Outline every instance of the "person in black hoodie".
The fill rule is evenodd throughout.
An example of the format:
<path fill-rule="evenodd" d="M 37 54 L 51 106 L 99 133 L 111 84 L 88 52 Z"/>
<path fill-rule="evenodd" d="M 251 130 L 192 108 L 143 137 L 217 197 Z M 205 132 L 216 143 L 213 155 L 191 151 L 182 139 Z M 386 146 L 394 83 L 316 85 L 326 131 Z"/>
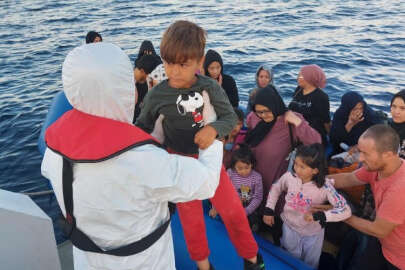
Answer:
<path fill-rule="evenodd" d="M 372 125 L 380 123 L 381 119 L 371 107 L 366 103 L 361 95 L 353 91 L 349 91 L 342 96 L 340 107 L 336 111 L 333 118 L 330 134 L 330 140 L 333 146 L 333 154 L 337 154 L 345 151 L 339 146 L 341 142 L 344 143 L 351 147 L 352 146 L 356 145 L 359 138 L 363 133 L 366 130 Z"/>
<path fill-rule="evenodd" d="M 148 87 L 147 83 L 145 81 L 141 82 L 136 82 L 136 88 L 138 96 L 137 102 L 135 107 L 134 118 L 133 122 L 135 123 L 137 117 L 139 116 L 141 108 L 140 107 L 140 103 L 141 105 L 144 98 L 144 97 L 148 91 Z M 137 62 L 145 55 L 152 55 L 156 56 L 161 64 L 162 62 L 159 56 L 157 55 L 153 45 L 151 41 L 147 40 L 144 40 L 141 45 L 136 60 L 135 58 L 134 66 L 136 67 L 138 66 Z"/>
<path fill-rule="evenodd" d="M 399 154 L 401 158 L 405 158 L 405 90 L 402 90 L 393 96 L 390 107 L 391 111 L 392 119 L 390 119 L 389 124 L 398 134 L 400 138 L 400 152 Z"/>
<path fill-rule="evenodd" d="M 219 53 L 215 51 L 210 49 L 206 54 L 204 64 L 203 64 L 205 75 L 210 77 L 217 81 L 222 87 L 225 91 L 231 104 L 235 108 L 237 108 L 239 104 L 239 98 L 237 86 L 235 81 L 232 76 L 223 73 L 223 63 L 222 58 Z"/>

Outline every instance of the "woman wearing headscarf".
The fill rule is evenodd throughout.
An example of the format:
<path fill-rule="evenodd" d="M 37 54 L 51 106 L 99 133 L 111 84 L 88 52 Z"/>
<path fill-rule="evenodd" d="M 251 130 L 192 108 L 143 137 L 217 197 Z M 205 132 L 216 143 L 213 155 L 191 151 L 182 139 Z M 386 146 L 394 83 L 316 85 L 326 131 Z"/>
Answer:
<path fill-rule="evenodd" d="M 235 108 L 237 108 L 239 104 L 239 99 L 238 90 L 235 81 L 231 75 L 224 74 L 223 67 L 223 62 L 222 58 L 219 53 L 211 49 L 207 51 L 203 65 L 204 69 L 205 75 L 217 81 L 225 91 L 231 104 Z"/>
<path fill-rule="evenodd" d="M 390 106 L 392 118 L 389 122 L 389 125 L 395 130 L 396 130 L 400 138 L 400 154 L 401 158 L 405 158 L 405 90 L 403 90 L 394 95 L 391 101 L 391 106 Z"/>
<path fill-rule="evenodd" d="M 283 101 L 272 85 L 268 86 L 258 91 L 253 106 L 253 111 L 257 117 L 256 119 L 250 118 L 247 123 L 250 128 L 246 137 L 245 141 L 252 149 L 257 161 L 256 170 L 262 175 L 264 188 L 263 198 L 267 198 L 268 192 L 273 182 L 286 172 L 288 164 L 287 158 L 292 148 L 290 137 L 289 125 L 291 125 L 293 139 L 304 144 L 320 143 L 321 139 L 319 133 L 309 126 L 308 122 L 298 113 L 288 111 Z"/>
<path fill-rule="evenodd" d="M 349 91 L 342 96 L 340 107 L 336 111 L 333 118 L 330 134 L 330 140 L 332 144 L 334 155 L 344 151 L 339 145 L 343 142 L 350 147 L 356 145 L 359 138 L 364 131 L 373 125 L 381 122 L 380 118 L 364 100 L 361 95 L 353 91 Z"/>
<path fill-rule="evenodd" d="M 252 110 L 252 105 L 257 92 L 260 88 L 263 88 L 270 84 L 274 85 L 273 84 L 273 73 L 272 68 L 266 65 L 260 65 L 255 74 L 256 86 L 257 87 L 252 90 L 251 90 L 249 94 L 249 98 L 247 108 L 247 113 L 251 112 Z"/>
<path fill-rule="evenodd" d="M 294 94 L 293 99 L 289 105 L 289 109 L 299 113 L 308 121 L 311 126 L 319 132 L 322 138 L 322 142 L 326 147 L 327 143 L 327 134 L 329 133 L 330 125 L 330 115 L 329 96 L 322 90 L 326 85 L 326 77 L 322 69 L 317 65 L 314 64 L 303 66 L 300 71 L 297 79 L 298 85 Z"/>
<path fill-rule="evenodd" d="M 272 184 L 287 171 L 289 154 L 292 149 L 291 141 L 299 141 L 304 144 L 310 144 L 322 141 L 318 132 L 312 128 L 304 118 L 298 113 L 288 111 L 281 97 L 271 84 L 266 87 L 258 90 L 253 103 L 253 111 L 246 120 L 249 130 L 244 141 L 251 147 L 256 160 L 256 170 L 262 175 L 263 185 L 263 201 L 259 211 L 263 214 L 264 207 Z M 275 244 L 280 245 L 281 229 L 281 221 L 277 218 L 276 224 L 271 230 Z M 282 201 L 276 206 L 279 215 L 282 208 Z M 291 126 L 291 134 L 289 126 Z"/>

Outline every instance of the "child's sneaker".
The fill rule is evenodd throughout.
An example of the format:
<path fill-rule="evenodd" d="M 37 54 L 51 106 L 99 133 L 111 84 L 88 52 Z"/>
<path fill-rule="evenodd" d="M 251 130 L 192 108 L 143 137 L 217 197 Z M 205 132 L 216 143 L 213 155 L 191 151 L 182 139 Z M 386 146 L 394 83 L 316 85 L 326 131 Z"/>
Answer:
<path fill-rule="evenodd" d="M 257 256 L 257 260 L 256 264 L 254 264 L 245 259 L 244 260 L 244 270 L 265 270 L 265 267 L 264 262 L 262 257 L 258 252 Z"/>

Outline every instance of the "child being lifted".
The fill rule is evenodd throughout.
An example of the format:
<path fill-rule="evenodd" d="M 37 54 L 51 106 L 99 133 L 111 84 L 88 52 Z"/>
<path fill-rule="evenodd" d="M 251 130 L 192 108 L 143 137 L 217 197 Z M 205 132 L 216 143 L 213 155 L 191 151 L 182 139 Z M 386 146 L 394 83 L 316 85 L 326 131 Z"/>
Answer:
<path fill-rule="evenodd" d="M 198 152 L 198 148 L 204 149 L 211 145 L 216 137 L 224 137 L 232 130 L 236 123 L 237 119 L 233 109 L 223 89 L 213 80 L 195 73 L 203 63 L 206 38 L 206 32 L 196 24 L 186 21 L 176 21 L 164 32 L 160 47 L 160 51 L 168 79 L 162 82 L 149 91 L 144 100 L 144 106 L 138 119 L 136 125 L 148 132 L 152 132 L 157 119 L 163 119 L 162 124 L 164 136 L 164 144 L 168 147 L 169 151 L 196 157 Z M 258 252 L 258 247 L 252 235 L 246 215 L 239 198 L 223 166 L 222 168 L 220 182 L 215 194 L 210 200 L 224 222 L 231 240 L 239 255 L 244 258 L 244 269 L 264 269 L 263 259 Z M 206 236 L 202 205 L 202 201 L 197 200 L 186 203 L 178 203 L 177 207 L 189 253 L 191 257 L 197 264 L 200 270 L 213 269 L 208 260 L 209 251 Z M 210 107 L 212 113 L 216 114 L 216 118 L 208 120 Z M 193 186 L 193 179 L 189 179 L 189 184 Z"/>

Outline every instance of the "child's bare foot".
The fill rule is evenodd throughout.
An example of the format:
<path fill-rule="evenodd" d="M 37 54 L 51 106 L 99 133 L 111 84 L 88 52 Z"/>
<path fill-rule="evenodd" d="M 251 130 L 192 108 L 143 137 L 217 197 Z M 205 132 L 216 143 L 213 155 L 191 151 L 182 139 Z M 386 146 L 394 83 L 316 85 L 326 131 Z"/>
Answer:
<path fill-rule="evenodd" d="M 197 266 L 199 270 L 209 270 L 211 269 L 210 264 L 208 258 L 205 259 L 200 261 L 196 261 Z"/>
<path fill-rule="evenodd" d="M 218 214 L 215 208 L 211 208 L 213 209 L 210 209 L 209 214 L 210 217 L 215 218 L 217 215 Z"/>

